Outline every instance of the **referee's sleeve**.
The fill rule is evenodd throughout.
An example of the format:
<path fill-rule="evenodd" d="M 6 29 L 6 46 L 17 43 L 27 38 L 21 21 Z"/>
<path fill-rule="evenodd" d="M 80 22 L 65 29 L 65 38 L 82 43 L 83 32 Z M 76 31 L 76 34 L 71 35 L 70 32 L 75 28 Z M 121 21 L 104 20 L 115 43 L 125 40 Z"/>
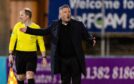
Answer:
<path fill-rule="evenodd" d="M 42 52 L 46 51 L 45 44 L 44 43 L 43 36 L 37 36 L 37 40 L 39 45 L 40 51 Z"/>
<path fill-rule="evenodd" d="M 45 52 L 46 51 L 45 44 L 43 37 L 44 36 L 37 36 L 37 41 L 41 52 Z M 40 26 L 39 26 L 36 28 L 40 29 Z"/>
<path fill-rule="evenodd" d="M 15 44 L 17 39 L 17 28 L 16 25 L 13 29 L 13 33 L 12 31 L 9 44 L 9 51 L 13 51 L 14 49 Z"/>

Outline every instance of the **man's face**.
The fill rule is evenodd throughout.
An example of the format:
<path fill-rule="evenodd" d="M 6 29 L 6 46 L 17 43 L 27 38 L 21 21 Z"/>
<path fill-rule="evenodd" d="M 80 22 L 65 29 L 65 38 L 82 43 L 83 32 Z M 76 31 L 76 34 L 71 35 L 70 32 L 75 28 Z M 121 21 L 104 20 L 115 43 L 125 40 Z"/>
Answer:
<path fill-rule="evenodd" d="M 69 22 L 71 18 L 71 12 L 70 8 L 64 8 L 60 10 L 60 19 L 65 22 Z"/>
<path fill-rule="evenodd" d="M 28 19 L 28 17 L 25 13 L 25 11 L 20 11 L 20 15 L 19 18 L 21 22 L 26 22 Z"/>

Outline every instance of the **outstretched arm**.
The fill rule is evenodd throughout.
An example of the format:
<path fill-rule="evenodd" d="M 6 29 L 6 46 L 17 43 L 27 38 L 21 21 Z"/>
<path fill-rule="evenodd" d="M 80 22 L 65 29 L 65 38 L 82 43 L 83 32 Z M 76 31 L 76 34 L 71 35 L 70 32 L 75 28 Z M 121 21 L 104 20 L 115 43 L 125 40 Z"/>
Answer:
<path fill-rule="evenodd" d="M 25 33 L 33 35 L 37 35 L 42 36 L 47 35 L 51 33 L 50 31 L 52 27 L 53 26 L 51 26 L 46 29 L 43 28 L 39 29 L 34 29 L 28 26 L 25 28 L 20 28 L 20 32 L 21 31 Z"/>
<path fill-rule="evenodd" d="M 27 26 L 26 30 L 25 34 L 26 33 L 34 35 L 38 35 L 42 36 L 46 35 L 50 33 L 50 28 L 45 29 L 41 28 L 43 29 L 33 29 L 29 27 L 28 28 Z"/>
<path fill-rule="evenodd" d="M 54 22 L 46 29 L 47 28 L 43 29 L 45 28 L 38 29 L 34 29 L 29 27 L 25 28 L 20 28 L 20 32 L 21 31 L 28 34 L 35 35 L 43 36 L 46 35 L 51 34 L 51 31 L 57 24 L 56 20 L 55 22 Z"/>

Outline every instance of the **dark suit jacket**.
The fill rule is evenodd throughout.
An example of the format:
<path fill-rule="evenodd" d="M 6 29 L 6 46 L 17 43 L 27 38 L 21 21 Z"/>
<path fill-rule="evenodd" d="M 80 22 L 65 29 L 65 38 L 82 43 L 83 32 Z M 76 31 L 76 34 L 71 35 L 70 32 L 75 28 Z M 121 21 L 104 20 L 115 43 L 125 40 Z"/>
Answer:
<path fill-rule="evenodd" d="M 78 56 L 76 56 L 80 65 L 81 72 L 85 75 L 86 75 L 86 70 L 85 59 L 82 47 L 82 40 L 85 40 L 89 43 L 87 44 L 92 44 L 92 39 L 93 39 L 92 35 L 88 33 L 82 22 L 71 19 L 72 20 L 68 23 L 71 24 L 72 32 L 72 40 L 76 54 Z M 58 34 L 59 36 L 58 32 L 59 34 L 59 26 L 61 22 L 61 20 L 59 20 L 54 22 L 53 22 L 51 26 L 49 28 L 45 29 L 32 29 L 28 27 L 26 33 L 32 34 L 35 35 L 46 35 L 50 34 L 51 36 L 51 41 L 52 39 L 51 44 L 51 69 L 53 74 L 60 73 L 60 66 L 59 59 L 61 58 L 58 58 L 57 47 L 57 43 L 59 38 Z"/>

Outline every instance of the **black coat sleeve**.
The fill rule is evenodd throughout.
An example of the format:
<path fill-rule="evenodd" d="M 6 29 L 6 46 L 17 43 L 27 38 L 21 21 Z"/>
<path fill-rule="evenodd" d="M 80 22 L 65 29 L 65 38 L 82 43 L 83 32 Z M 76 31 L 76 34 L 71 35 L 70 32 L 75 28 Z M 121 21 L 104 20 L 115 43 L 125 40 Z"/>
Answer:
<path fill-rule="evenodd" d="M 93 43 L 93 35 L 90 33 L 89 33 L 87 29 L 81 21 L 81 25 L 82 37 L 87 43 L 92 45 Z"/>
<path fill-rule="evenodd" d="M 56 20 L 55 22 L 54 22 L 46 29 L 47 28 L 35 29 L 31 28 L 27 26 L 27 28 L 26 33 L 34 35 L 44 36 L 45 35 L 51 34 L 51 31 L 57 24 Z"/>
<path fill-rule="evenodd" d="M 50 27 L 49 27 L 46 29 L 43 28 L 39 29 L 35 29 L 28 27 L 27 28 L 26 33 L 30 34 L 35 35 L 43 36 L 49 34 L 50 32 Z"/>

